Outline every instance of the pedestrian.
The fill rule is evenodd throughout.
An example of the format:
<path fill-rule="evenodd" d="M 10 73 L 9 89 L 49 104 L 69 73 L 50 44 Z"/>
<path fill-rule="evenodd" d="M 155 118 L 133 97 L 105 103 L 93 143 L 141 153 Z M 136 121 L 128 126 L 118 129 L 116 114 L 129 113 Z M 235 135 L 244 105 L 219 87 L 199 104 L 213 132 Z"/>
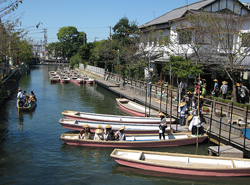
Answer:
<path fill-rule="evenodd" d="M 198 102 L 195 97 L 196 96 L 193 96 L 190 107 L 190 109 L 193 115 L 197 115 L 198 113 L 197 108 L 198 110 Z"/>
<path fill-rule="evenodd" d="M 218 97 L 219 90 L 219 86 L 218 81 L 217 79 L 212 80 L 215 82 L 213 92 L 212 90 L 212 94 L 214 97 Z"/>
<path fill-rule="evenodd" d="M 245 104 L 246 103 L 246 99 L 249 94 L 249 91 L 247 87 L 242 84 L 244 83 L 241 83 L 240 94 L 241 103 Z"/>
<path fill-rule="evenodd" d="M 202 93 L 201 93 L 205 98 L 206 92 L 207 83 L 206 85 L 206 79 L 202 79 L 203 82 L 201 86 L 202 88 Z"/>
<path fill-rule="evenodd" d="M 226 95 L 228 90 L 228 84 L 227 86 L 228 82 L 227 81 L 223 81 L 222 84 L 221 89 L 220 87 L 220 92 L 222 95 L 222 99 L 226 99 Z"/>
<path fill-rule="evenodd" d="M 167 128 L 167 124 L 165 116 L 165 114 L 161 112 L 159 112 L 158 115 L 161 119 L 161 123 L 159 125 L 159 140 L 161 140 L 161 135 L 165 141 L 165 129 Z"/>
<path fill-rule="evenodd" d="M 181 102 L 179 105 L 179 108 L 178 113 L 180 114 L 178 114 L 180 126 L 185 126 L 186 120 L 185 115 L 187 110 L 188 110 L 187 106 L 185 102 Z"/>
<path fill-rule="evenodd" d="M 181 94 L 181 99 L 182 99 L 186 92 L 187 85 L 184 81 L 184 83 L 181 81 L 179 85 L 179 87 Z"/>

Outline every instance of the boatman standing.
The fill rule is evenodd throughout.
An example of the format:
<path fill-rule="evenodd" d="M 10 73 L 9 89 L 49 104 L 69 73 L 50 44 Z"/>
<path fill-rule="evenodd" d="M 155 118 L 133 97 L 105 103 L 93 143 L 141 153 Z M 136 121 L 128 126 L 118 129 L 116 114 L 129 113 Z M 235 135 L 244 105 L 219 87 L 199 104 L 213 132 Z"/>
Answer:
<path fill-rule="evenodd" d="M 167 128 L 167 124 L 165 116 L 165 114 L 161 112 L 159 112 L 158 115 L 158 117 L 162 118 L 161 119 L 161 123 L 159 125 L 159 140 L 161 140 L 161 135 L 165 141 L 165 129 Z"/>
<path fill-rule="evenodd" d="M 24 106 L 23 105 L 23 98 L 22 89 L 20 88 L 19 87 L 17 96 L 19 108 L 20 107 Z"/>

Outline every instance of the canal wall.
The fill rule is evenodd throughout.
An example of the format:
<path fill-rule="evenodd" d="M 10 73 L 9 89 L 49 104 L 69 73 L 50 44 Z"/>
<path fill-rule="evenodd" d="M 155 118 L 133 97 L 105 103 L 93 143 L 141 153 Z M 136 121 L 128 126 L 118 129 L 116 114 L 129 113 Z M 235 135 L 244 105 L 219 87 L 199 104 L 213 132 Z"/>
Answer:
<path fill-rule="evenodd" d="M 9 75 L 8 75 L 2 79 L 1 78 L 0 87 L 0 106 L 3 105 L 4 102 L 13 96 L 16 92 L 19 85 L 19 81 L 22 75 L 26 73 L 30 67 L 25 63 L 20 66 L 18 66 L 11 70 Z"/>

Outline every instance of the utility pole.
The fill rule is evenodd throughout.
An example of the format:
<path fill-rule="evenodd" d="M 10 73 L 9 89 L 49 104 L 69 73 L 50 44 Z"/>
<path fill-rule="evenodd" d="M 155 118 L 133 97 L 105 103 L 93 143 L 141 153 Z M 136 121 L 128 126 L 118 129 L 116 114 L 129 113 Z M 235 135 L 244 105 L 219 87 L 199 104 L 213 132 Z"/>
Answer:
<path fill-rule="evenodd" d="M 44 28 L 44 59 L 46 59 L 46 53 L 47 39 L 47 28 Z"/>
<path fill-rule="evenodd" d="M 109 26 L 110 28 L 110 40 L 112 40 L 111 29 L 113 27 Z"/>

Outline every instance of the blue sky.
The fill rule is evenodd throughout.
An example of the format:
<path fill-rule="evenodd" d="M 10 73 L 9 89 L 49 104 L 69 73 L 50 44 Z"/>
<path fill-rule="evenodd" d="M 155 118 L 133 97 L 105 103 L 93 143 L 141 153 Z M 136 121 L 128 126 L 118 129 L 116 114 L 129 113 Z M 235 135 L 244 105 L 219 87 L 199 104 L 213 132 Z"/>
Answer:
<path fill-rule="evenodd" d="M 109 37 L 110 30 L 109 26 L 113 27 L 119 20 L 125 16 L 131 21 L 136 21 L 140 25 L 152 20 L 157 17 L 162 15 L 175 8 L 189 4 L 199 0 L 23 0 L 23 2 L 13 14 L 18 14 L 23 13 L 21 20 L 23 28 L 33 26 L 32 28 L 29 28 L 29 36 L 36 42 L 43 40 L 43 30 L 47 28 L 47 37 L 48 43 L 55 42 L 57 41 L 57 34 L 60 27 L 69 26 L 75 26 L 78 31 L 84 31 L 87 35 L 87 42 L 91 42 L 105 39 Z M 40 22 L 43 24 L 38 29 L 34 26 Z"/>

